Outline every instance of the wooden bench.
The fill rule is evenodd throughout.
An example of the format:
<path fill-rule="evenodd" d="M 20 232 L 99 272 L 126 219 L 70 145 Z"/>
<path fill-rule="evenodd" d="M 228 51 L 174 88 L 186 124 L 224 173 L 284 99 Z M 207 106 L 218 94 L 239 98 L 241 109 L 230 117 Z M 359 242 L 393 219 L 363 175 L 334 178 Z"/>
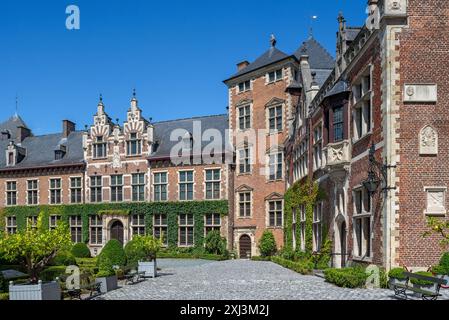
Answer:
<path fill-rule="evenodd" d="M 124 275 L 125 280 L 125 284 L 134 284 L 143 281 L 145 278 L 145 273 L 144 271 L 142 272 L 131 272 L 127 274 Z"/>
<path fill-rule="evenodd" d="M 421 275 L 408 272 L 404 272 L 404 276 L 406 277 L 405 284 L 400 283 L 396 283 L 392 285 L 394 291 L 396 296 L 403 296 L 408 299 L 407 291 L 412 291 L 410 292 L 421 294 L 422 300 L 437 300 L 439 296 L 442 296 L 439 292 L 442 285 L 447 285 L 447 280 L 440 278 Z M 425 289 L 413 287 L 410 280 L 414 278 L 416 279 L 430 282 L 434 284 L 434 289 Z"/>

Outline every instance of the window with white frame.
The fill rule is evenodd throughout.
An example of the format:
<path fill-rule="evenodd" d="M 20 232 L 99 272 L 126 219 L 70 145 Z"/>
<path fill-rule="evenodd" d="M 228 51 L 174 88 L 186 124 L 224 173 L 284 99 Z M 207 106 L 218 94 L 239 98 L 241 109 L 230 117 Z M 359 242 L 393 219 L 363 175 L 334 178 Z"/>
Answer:
<path fill-rule="evenodd" d="M 308 139 L 305 139 L 305 140 L 301 142 L 299 150 L 299 177 L 300 179 L 308 175 Z"/>
<path fill-rule="evenodd" d="M 306 206 L 304 205 L 300 205 L 299 209 L 300 213 L 300 233 L 301 247 L 301 251 L 305 251 L 306 249 L 306 244 L 305 246 L 306 238 Z"/>
<path fill-rule="evenodd" d="M 277 105 L 279 106 L 273 106 L 268 108 L 268 117 L 269 131 L 272 132 L 282 131 L 283 127 L 283 118 L 282 114 L 283 110 L 282 105 Z"/>
<path fill-rule="evenodd" d="M 344 138 L 344 123 L 343 110 L 344 112 L 343 106 L 340 106 L 333 109 L 333 120 L 332 118 L 333 124 L 333 134 L 334 132 L 333 140 L 334 142 L 338 142 L 343 140 Z"/>
<path fill-rule="evenodd" d="M 323 202 L 319 202 L 314 206 L 313 213 L 312 229 L 313 233 L 313 251 L 316 252 L 320 251 L 322 246 L 322 236 L 323 220 L 322 222 L 323 216 Z"/>
<path fill-rule="evenodd" d="M 296 236 L 297 228 L 297 212 L 296 208 L 293 208 L 292 211 L 292 242 L 293 250 L 296 250 L 297 242 Z"/>
<path fill-rule="evenodd" d="M 322 164 L 322 127 L 323 126 L 319 125 L 314 129 L 313 136 L 313 167 L 314 171 L 315 171 L 321 168 Z"/>
<path fill-rule="evenodd" d="M 94 159 L 98 159 L 105 158 L 107 155 L 107 144 L 105 140 L 104 142 L 104 137 L 102 136 L 97 136 L 95 139 L 95 141 L 92 146 L 93 150 L 93 157 Z"/>
<path fill-rule="evenodd" d="M 269 180 L 272 181 L 277 180 L 281 180 L 283 176 L 283 154 L 282 152 L 278 152 L 269 155 Z"/>
<path fill-rule="evenodd" d="M 143 173 L 134 173 L 136 174 L 132 174 L 132 201 L 137 202 L 144 201 L 145 199 L 145 174 Z"/>
<path fill-rule="evenodd" d="M 123 201 L 123 176 L 121 175 L 112 175 L 111 178 L 111 201 L 114 202 L 119 202 Z"/>
<path fill-rule="evenodd" d="M 154 193 L 154 201 L 166 201 L 167 199 L 167 192 L 168 180 L 167 176 L 168 176 L 167 172 L 157 172 L 159 173 L 154 173 L 154 179 L 153 183 Z"/>
<path fill-rule="evenodd" d="M 62 201 L 61 197 L 62 191 L 61 179 L 59 178 L 53 178 L 55 179 L 50 179 L 50 204 L 60 204 Z"/>
<path fill-rule="evenodd" d="M 38 180 L 28 180 L 27 183 L 27 201 L 28 205 L 37 205 L 38 203 Z"/>
<path fill-rule="evenodd" d="M 220 199 L 220 194 L 221 174 L 221 170 L 219 169 L 207 169 L 206 172 L 205 184 L 206 190 L 206 199 Z"/>
<path fill-rule="evenodd" d="M 90 238 L 90 243 L 95 245 L 99 245 L 102 244 L 103 226 L 102 216 L 96 215 L 94 216 L 90 216 L 89 218 Z"/>
<path fill-rule="evenodd" d="M 17 233 L 17 220 L 16 216 L 10 216 L 6 217 L 6 230 L 7 234 L 11 235 Z"/>
<path fill-rule="evenodd" d="M 73 215 L 69 217 L 69 222 L 71 234 L 71 238 L 72 242 L 76 243 L 80 243 L 83 242 L 82 239 L 82 217 Z"/>
<path fill-rule="evenodd" d="M 243 192 L 239 193 L 239 216 L 243 218 L 252 216 L 251 215 L 251 192 Z"/>
<path fill-rule="evenodd" d="M 276 200 L 272 201 L 268 201 L 268 223 L 269 227 L 282 227 L 283 225 L 283 213 L 282 200 Z"/>
<path fill-rule="evenodd" d="M 12 206 L 17 205 L 17 182 L 15 181 L 10 181 L 6 182 L 6 192 L 7 206 Z"/>
<path fill-rule="evenodd" d="M 355 244 L 354 252 L 354 256 L 361 258 L 371 258 L 371 240 L 372 234 L 371 225 L 372 221 L 371 206 L 371 196 L 364 188 L 360 188 L 353 191 L 354 213 L 353 218 L 354 222 Z"/>
<path fill-rule="evenodd" d="M 179 174 L 179 200 L 183 201 L 188 200 L 193 200 L 194 175 L 194 171 L 180 171 Z"/>
<path fill-rule="evenodd" d="M 208 233 L 212 231 L 216 231 L 220 232 L 221 228 L 221 215 L 219 214 L 207 214 L 205 215 L 204 228 L 204 233 L 206 237 Z"/>
<path fill-rule="evenodd" d="M 241 82 L 238 84 L 239 92 L 240 93 L 251 90 L 251 82 L 250 80 L 246 80 L 248 81 Z"/>
<path fill-rule="evenodd" d="M 238 150 L 238 154 L 239 174 L 246 174 L 251 172 L 251 148 L 248 146 Z"/>
<path fill-rule="evenodd" d="M 168 238 L 167 233 L 168 227 L 167 218 L 167 214 L 156 214 L 154 215 L 153 228 L 153 233 L 154 237 L 158 239 L 162 239 L 165 246 L 168 246 Z"/>
<path fill-rule="evenodd" d="M 141 214 L 136 214 L 131 216 L 131 226 L 132 234 L 133 236 L 140 235 L 145 235 L 145 215 Z"/>
<path fill-rule="evenodd" d="M 53 230 L 57 228 L 58 224 L 61 219 L 61 216 L 59 215 L 50 215 L 49 218 L 49 226 L 50 230 Z"/>
<path fill-rule="evenodd" d="M 139 139 L 138 138 L 137 133 L 130 133 L 129 138 L 127 142 L 127 155 L 130 156 L 140 155 L 142 150 L 142 141 Z"/>
<path fill-rule="evenodd" d="M 39 216 L 34 215 L 32 216 L 27 217 L 27 226 L 31 227 L 33 229 L 37 229 L 38 217 Z"/>
<path fill-rule="evenodd" d="M 90 177 L 90 186 L 91 198 L 91 202 L 101 202 L 102 200 L 102 176 L 94 176 Z"/>
<path fill-rule="evenodd" d="M 245 130 L 251 128 L 251 106 L 249 105 L 244 105 L 246 106 L 242 106 L 238 107 L 238 128 L 241 130 Z"/>
<path fill-rule="evenodd" d="M 279 69 L 268 73 L 267 75 L 267 79 L 268 83 L 276 82 L 277 81 L 282 80 L 283 76 L 283 70 L 281 69 Z"/>
<path fill-rule="evenodd" d="M 193 246 L 194 244 L 194 218 L 193 214 L 180 214 L 179 217 L 179 246 L 183 246 L 184 247 L 189 246 Z"/>
<path fill-rule="evenodd" d="M 70 193 L 71 203 L 81 203 L 82 201 L 82 178 L 80 177 L 74 177 L 70 178 Z"/>
<path fill-rule="evenodd" d="M 369 68 L 354 83 L 352 89 L 353 120 L 353 126 L 354 138 L 358 140 L 371 131 L 372 127 L 372 89 L 371 72 L 371 68 Z"/>

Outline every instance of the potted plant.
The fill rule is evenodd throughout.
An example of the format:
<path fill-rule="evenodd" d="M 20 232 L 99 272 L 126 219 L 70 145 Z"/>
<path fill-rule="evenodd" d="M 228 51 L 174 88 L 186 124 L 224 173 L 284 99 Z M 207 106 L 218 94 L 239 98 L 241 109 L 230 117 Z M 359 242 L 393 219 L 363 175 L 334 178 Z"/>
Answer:
<path fill-rule="evenodd" d="M 433 290 L 435 286 L 435 283 L 429 281 L 413 278 L 411 278 L 410 281 L 413 285 L 414 288 L 429 290 Z M 433 277 L 433 274 L 430 272 L 419 271 L 414 274 L 430 277 Z M 422 295 L 418 293 L 417 296 L 421 296 Z"/>
<path fill-rule="evenodd" d="M 58 253 L 68 249 L 71 245 L 71 236 L 67 224 L 60 222 L 55 229 L 50 230 L 42 225 L 42 214 L 38 217 L 37 227 L 33 228 L 31 223 L 27 223 L 27 228 L 11 235 L 6 235 L 0 239 L 0 254 L 9 261 L 19 260 L 23 260 L 30 278 L 29 283 L 23 284 L 15 284 L 10 282 L 9 288 L 10 294 L 10 300 L 59 300 L 61 297 L 61 289 L 57 281 L 46 283 L 40 280 L 40 274 L 49 263 L 55 258 Z"/>
<path fill-rule="evenodd" d="M 157 259 L 156 261 L 157 254 L 162 246 L 162 239 L 157 239 L 152 236 L 135 236 L 132 241 L 129 242 L 125 248 L 125 252 L 127 256 L 128 263 L 133 264 L 137 264 L 138 268 L 138 272 L 145 272 L 145 277 L 153 277 L 153 278 L 157 276 Z"/>
<path fill-rule="evenodd" d="M 398 284 L 406 284 L 406 277 L 404 274 L 405 270 L 402 268 L 394 268 L 390 270 L 388 274 L 389 278 L 389 282 L 391 285 Z"/>
<path fill-rule="evenodd" d="M 118 288 L 118 281 L 116 273 L 109 258 L 105 256 L 99 257 L 100 260 L 99 265 L 99 271 L 96 276 L 95 283 L 100 283 L 101 285 L 100 289 L 101 293 L 105 293 L 114 290 Z"/>

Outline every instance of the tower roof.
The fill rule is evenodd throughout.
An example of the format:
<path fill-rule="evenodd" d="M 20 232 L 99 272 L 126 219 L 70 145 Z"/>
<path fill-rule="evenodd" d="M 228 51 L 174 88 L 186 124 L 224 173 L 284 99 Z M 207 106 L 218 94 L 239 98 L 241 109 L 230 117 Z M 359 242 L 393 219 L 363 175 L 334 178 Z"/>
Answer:
<path fill-rule="evenodd" d="M 312 37 L 307 40 L 307 41 L 303 42 L 301 46 L 295 51 L 294 56 L 299 60 L 302 55 L 309 55 L 309 62 L 311 69 L 333 69 L 335 65 L 335 62 L 333 58 L 325 48 Z"/>

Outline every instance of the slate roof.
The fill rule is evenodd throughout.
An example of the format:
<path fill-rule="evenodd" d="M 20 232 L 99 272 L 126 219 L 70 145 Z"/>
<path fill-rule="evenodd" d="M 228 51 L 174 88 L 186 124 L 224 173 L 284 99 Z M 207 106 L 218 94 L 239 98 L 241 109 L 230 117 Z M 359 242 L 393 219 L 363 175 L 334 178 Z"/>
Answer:
<path fill-rule="evenodd" d="M 82 138 L 83 132 L 79 131 L 74 131 L 67 138 L 63 138 L 62 133 L 37 136 L 31 136 L 24 139 L 21 144 L 17 144 L 26 150 L 26 157 L 14 167 L 7 167 L 9 169 L 16 169 L 34 167 L 51 166 L 75 164 L 83 164 L 83 157 Z M 17 125 L 23 125 L 25 124 L 21 118 L 13 119 L 14 117 L 0 124 L 0 131 L 9 130 L 17 130 Z M 13 134 L 9 140 L 0 140 L 0 169 L 6 169 L 6 158 L 4 151 L 6 150 L 10 140 L 15 141 L 15 134 Z M 62 160 L 55 160 L 55 156 L 54 152 L 58 147 L 60 145 L 66 145 L 66 153 Z"/>
<path fill-rule="evenodd" d="M 259 69 L 271 64 L 282 60 L 289 57 L 290 56 L 275 47 L 271 47 L 271 48 L 253 62 L 251 63 L 246 67 L 235 74 L 230 78 L 228 80 L 235 78 L 248 73 L 255 70 Z"/>
<path fill-rule="evenodd" d="M 8 130 L 12 137 L 16 137 L 16 132 L 18 127 L 24 127 L 28 128 L 28 127 L 21 117 L 19 115 L 15 115 L 2 123 L 0 123 L 0 133 Z"/>
<path fill-rule="evenodd" d="M 345 40 L 348 41 L 353 41 L 357 36 L 361 30 L 363 28 L 353 27 L 351 28 L 346 28 L 345 31 Z"/>
<path fill-rule="evenodd" d="M 308 55 L 309 59 L 310 69 L 333 69 L 335 65 L 335 62 L 332 56 L 328 53 L 326 49 L 319 44 L 312 36 L 306 41 L 295 51 L 294 56 L 299 60 L 302 55 Z"/>
<path fill-rule="evenodd" d="M 315 72 L 316 73 L 315 78 L 315 80 L 319 86 L 320 88 L 324 84 L 327 79 L 332 72 L 334 70 L 328 69 L 311 69 L 311 72 Z"/>
<path fill-rule="evenodd" d="M 348 92 L 350 91 L 348 86 L 346 82 L 341 80 L 337 82 L 330 91 L 326 94 L 324 98 L 326 98 L 339 94 L 339 93 Z"/>
<path fill-rule="evenodd" d="M 199 121 L 201 125 L 201 129 L 202 135 L 206 129 L 215 129 L 219 131 L 223 141 L 217 141 L 216 143 L 208 141 L 201 141 L 202 149 L 212 143 L 213 146 L 222 148 L 221 150 L 225 151 L 226 142 L 225 139 L 226 129 L 228 129 L 228 115 L 223 114 L 221 115 L 216 115 L 183 119 L 159 122 L 153 123 L 155 131 L 155 138 L 158 143 L 156 151 L 151 154 L 150 159 L 169 157 L 172 147 L 179 143 L 179 140 L 174 141 L 170 141 L 170 136 L 173 130 L 180 129 L 184 129 L 193 135 L 193 125 L 194 121 Z"/>

